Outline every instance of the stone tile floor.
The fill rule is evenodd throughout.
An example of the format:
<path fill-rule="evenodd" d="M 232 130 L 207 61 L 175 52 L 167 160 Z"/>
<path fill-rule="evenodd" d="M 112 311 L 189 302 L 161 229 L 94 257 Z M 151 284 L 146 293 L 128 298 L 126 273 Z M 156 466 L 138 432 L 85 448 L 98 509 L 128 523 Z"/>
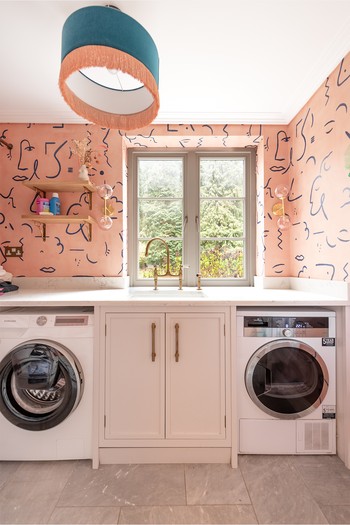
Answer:
<path fill-rule="evenodd" d="M 233 469 L 227 464 L 104 465 L 97 470 L 92 470 L 90 461 L 27 462 L 0 462 L 0 523 L 43 524 L 253 524 L 350 524 L 350 472 L 337 456 L 239 456 L 239 469 Z"/>

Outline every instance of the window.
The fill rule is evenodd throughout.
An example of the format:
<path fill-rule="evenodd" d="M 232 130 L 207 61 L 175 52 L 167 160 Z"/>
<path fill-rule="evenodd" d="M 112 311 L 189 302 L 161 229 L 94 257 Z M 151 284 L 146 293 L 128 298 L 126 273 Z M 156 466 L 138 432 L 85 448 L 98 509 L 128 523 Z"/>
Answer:
<path fill-rule="evenodd" d="M 199 272 L 204 285 L 250 285 L 253 277 L 255 254 L 255 149 L 222 153 L 217 151 L 163 151 L 146 153 L 134 150 L 130 152 L 128 183 L 129 188 L 128 231 L 129 270 L 132 286 L 152 285 L 155 265 L 160 277 L 158 285 L 174 285 L 174 279 L 183 264 L 183 285 L 194 286 Z M 145 253 L 148 242 L 155 238 L 159 238 L 149 244 L 147 257 Z"/>

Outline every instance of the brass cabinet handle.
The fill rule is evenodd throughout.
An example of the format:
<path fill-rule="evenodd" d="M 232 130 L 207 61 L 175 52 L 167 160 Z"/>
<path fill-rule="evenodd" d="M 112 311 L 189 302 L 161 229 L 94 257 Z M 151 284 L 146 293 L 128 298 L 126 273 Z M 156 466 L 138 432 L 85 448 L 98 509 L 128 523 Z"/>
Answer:
<path fill-rule="evenodd" d="M 154 323 L 152 323 L 152 362 L 155 362 L 156 357 L 155 346 L 155 336 L 156 324 Z"/>
<path fill-rule="evenodd" d="M 178 362 L 179 362 L 179 325 L 177 322 L 175 325 L 175 337 L 176 335 L 175 344 L 175 361 Z"/>

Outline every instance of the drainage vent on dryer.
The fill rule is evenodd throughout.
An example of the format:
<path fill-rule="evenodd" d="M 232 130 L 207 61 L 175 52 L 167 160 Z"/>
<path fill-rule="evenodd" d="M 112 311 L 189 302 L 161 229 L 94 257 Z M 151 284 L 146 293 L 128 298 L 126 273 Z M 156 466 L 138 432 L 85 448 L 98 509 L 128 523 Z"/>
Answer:
<path fill-rule="evenodd" d="M 297 432 L 298 436 L 297 443 L 297 452 L 311 453 L 315 452 L 322 453 L 327 453 L 332 449 L 331 434 L 332 423 L 328 421 L 297 421 Z"/>

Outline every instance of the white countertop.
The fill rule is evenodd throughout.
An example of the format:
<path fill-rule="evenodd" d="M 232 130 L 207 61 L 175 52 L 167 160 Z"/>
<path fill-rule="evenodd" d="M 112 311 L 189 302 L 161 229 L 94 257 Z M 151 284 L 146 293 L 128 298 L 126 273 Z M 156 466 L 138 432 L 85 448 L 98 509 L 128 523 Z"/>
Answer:
<path fill-rule="evenodd" d="M 128 306 L 155 304 L 159 306 L 179 304 L 186 305 L 208 305 L 217 304 L 229 306 L 289 306 L 294 305 L 305 306 L 340 306 L 349 305 L 348 298 L 341 296 L 291 289 L 265 289 L 250 287 L 213 288 L 215 287 L 199 291 L 193 288 L 186 288 L 182 291 L 172 288 L 155 290 L 142 288 L 134 288 L 118 289 L 114 288 L 102 289 L 40 289 L 21 288 L 14 292 L 9 292 L 0 296 L 0 308 L 22 306 L 116 306 L 121 305 Z"/>

